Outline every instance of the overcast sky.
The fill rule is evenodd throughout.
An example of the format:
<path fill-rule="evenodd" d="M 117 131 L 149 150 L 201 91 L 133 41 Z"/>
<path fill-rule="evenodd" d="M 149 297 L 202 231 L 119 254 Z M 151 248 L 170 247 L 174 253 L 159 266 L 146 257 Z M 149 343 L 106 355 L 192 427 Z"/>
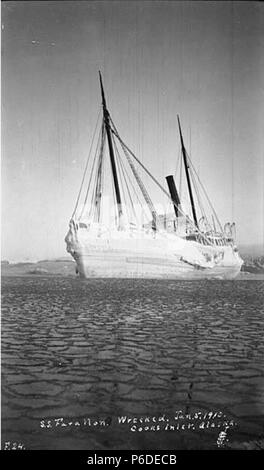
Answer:
<path fill-rule="evenodd" d="M 102 70 L 109 108 L 120 134 L 129 146 L 162 183 L 166 174 L 174 172 L 179 146 L 176 115 L 180 115 L 186 141 L 190 141 L 191 129 L 191 152 L 193 161 L 222 222 L 236 221 L 239 244 L 263 244 L 264 223 L 263 190 L 263 162 L 264 136 L 263 129 L 264 37 L 263 4 L 256 2 L 107 1 L 87 1 L 3 2 L 2 7 L 2 221 L 2 258 L 16 260 L 53 258 L 65 254 L 64 238 L 77 195 L 101 101 L 98 80 L 98 70 Z"/>

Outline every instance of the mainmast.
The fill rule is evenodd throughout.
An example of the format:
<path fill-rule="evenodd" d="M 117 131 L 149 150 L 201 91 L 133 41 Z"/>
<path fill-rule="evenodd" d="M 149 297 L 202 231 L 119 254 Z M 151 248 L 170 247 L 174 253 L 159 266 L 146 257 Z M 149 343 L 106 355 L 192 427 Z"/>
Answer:
<path fill-rule="evenodd" d="M 195 225 L 198 229 L 198 223 L 196 213 L 193 196 L 189 172 L 189 168 L 187 159 L 186 150 L 184 145 L 182 133 L 180 123 L 179 116 L 177 115 L 179 129 L 181 142 L 182 151 L 185 169 L 187 182 L 190 199 L 193 217 Z"/>
<path fill-rule="evenodd" d="M 115 192 L 118 210 L 119 228 L 121 227 L 122 223 L 122 213 L 123 215 L 122 206 L 120 192 L 118 179 L 114 154 L 113 147 L 111 132 L 110 122 L 109 117 L 109 113 L 107 109 L 103 86 L 102 79 L 100 71 L 99 72 L 100 82 L 102 98 L 103 112 L 104 120 L 106 131 L 108 143 L 110 157 L 111 165 L 113 176 Z"/>

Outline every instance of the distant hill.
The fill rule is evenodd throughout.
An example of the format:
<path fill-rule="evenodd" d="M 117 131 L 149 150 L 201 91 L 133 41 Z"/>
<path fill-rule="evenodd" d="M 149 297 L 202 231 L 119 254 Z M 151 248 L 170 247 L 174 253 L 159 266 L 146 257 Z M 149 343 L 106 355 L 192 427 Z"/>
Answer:
<path fill-rule="evenodd" d="M 1 262 L 1 266 L 5 266 L 10 264 L 8 260 L 2 260 Z"/>
<path fill-rule="evenodd" d="M 263 256 L 255 257 L 251 256 L 247 255 L 249 256 L 244 256 L 244 263 L 242 266 L 241 271 L 244 272 L 252 273 L 257 274 L 264 274 L 264 254 Z"/>
<path fill-rule="evenodd" d="M 35 275 L 41 275 L 50 276 L 54 275 L 71 276 L 75 276 L 75 262 L 70 258 L 62 258 L 64 259 L 52 260 L 43 260 L 35 263 L 33 262 L 28 262 L 10 263 L 6 260 L 1 263 L 1 274 L 4 276 L 12 276 Z"/>
<path fill-rule="evenodd" d="M 262 245 L 260 243 L 259 245 L 253 244 L 242 245 L 238 245 L 239 253 L 240 253 L 242 257 L 247 259 L 250 257 L 256 258 L 260 257 L 264 255 L 264 242 Z"/>
<path fill-rule="evenodd" d="M 76 276 L 75 267 L 75 262 L 69 257 L 63 257 L 53 260 L 42 260 L 35 263 L 33 262 L 27 262 L 11 263 L 7 260 L 1 261 L 1 274 L 4 276 L 42 275 L 51 276 L 53 275 L 60 276 Z M 240 251 L 242 257 L 244 261 L 241 270 L 243 273 L 258 274 L 264 274 L 264 253 L 259 256 L 255 256 L 249 253 L 244 253 Z"/>

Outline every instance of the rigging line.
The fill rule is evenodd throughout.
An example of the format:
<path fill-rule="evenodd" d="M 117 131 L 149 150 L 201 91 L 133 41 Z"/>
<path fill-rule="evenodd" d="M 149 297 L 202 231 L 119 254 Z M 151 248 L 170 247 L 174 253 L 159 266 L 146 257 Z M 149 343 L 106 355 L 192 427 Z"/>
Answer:
<path fill-rule="evenodd" d="M 198 204 L 200 199 L 199 192 L 197 187 L 197 183 L 195 180 L 192 168 L 190 168 L 191 177 L 197 194 Z M 209 227 L 212 229 L 210 231 L 212 235 L 213 233 L 217 235 L 216 227 L 215 227 L 213 215 L 212 214 L 213 223 L 213 227 Z M 205 212 L 205 210 L 202 215 L 204 216 L 204 218 L 207 222 L 210 225 L 208 222 Z M 224 241 L 223 234 L 224 233 L 220 233 L 221 237 L 221 240 Z M 201 209 L 203 209 L 202 203 L 201 205 Z M 215 244 L 215 239 L 214 242 Z"/>
<path fill-rule="evenodd" d="M 104 126 L 102 129 L 102 135 L 101 144 L 98 162 L 97 170 L 96 174 L 97 174 L 96 184 L 95 201 L 95 208 L 94 219 L 97 218 L 97 222 L 99 222 L 100 217 L 101 205 L 102 185 L 103 160 L 103 156 L 105 143 L 105 137 Z"/>
<path fill-rule="evenodd" d="M 132 181 L 124 164 L 121 157 L 116 143 L 115 143 L 117 151 L 118 154 L 122 165 L 122 167 L 125 172 L 127 178 L 136 197 L 136 198 L 146 217 L 148 220 L 149 214 L 149 212 L 145 210 L 145 205 L 140 199 L 136 190 L 135 186 Z M 128 188 L 132 206 L 136 221 L 138 222 L 137 216 L 135 211 L 134 206 L 132 199 L 132 198 L 128 185 L 127 186 Z M 132 172 L 131 165 L 130 167 L 130 168 Z M 127 181 L 125 179 L 126 183 L 127 185 Z M 123 151 L 125 150 L 122 147 Z"/>
<path fill-rule="evenodd" d="M 138 224 L 138 222 L 136 212 L 134 207 L 134 203 L 133 202 L 132 197 L 127 180 L 127 178 L 125 178 L 126 187 L 127 189 L 130 202 L 131 208 L 136 224 Z M 124 176 L 127 176 L 127 173 L 123 163 L 121 159 L 121 165 Z"/>
<path fill-rule="evenodd" d="M 131 206 L 132 212 L 134 216 L 136 222 L 137 222 L 137 218 L 130 190 L 128 184 L 127 180 L 128 176 L 123 162 L 117 147 L 117 145 L 115 141 L 115 139 L 113 139 L 116 150 L 116 153 L 119 159 L 120 164 L 122 172 L 126 186 L 127 191 Z"/>
<path fill-rule="evenodd" d="M 191 168 L 190 167 L 190 172 L 191 178 L 196 195 L 199 207 L 200 207 L 202 218 L 203 221 L 206 221 L 206 224 L 208 224 L 208 222 L 204 208 L 202 203 L 198 189 L 196 180 L 195 179 Z"/>
<path fill-rule="evenodd" d="M 101 140 L 103 124 L 102 124 L 99 136 L 95 153 L 93 163 L 91 170 L 90 177 L 86 193 L 85 199 L 80 217 L 79 219 L 82 217 L 83 213 L 86 208 L 86 206 L 89 194 L 91 184 L 93 177 L 94 170 L 98 151 L 99 143 Z M 91 214 L 91 206 L 90 208 L 88 216 L 89 218 Z M 93 193 L 92 195 L 92 200 L 93 198 Z M 92 205 L 92 202 L 91 203 Z"/>
<path fill-rule="evenodd" d="M 156 223 L 158 218 L 155 208 L 149 195 L 146 188 L 137 171 L 126 150 L 126 149 L 130 152 L 129 150 L 119 138 L 123 150 L 132 171 L 136 180 L 145 200 L 150 211 L 155 225 L 155 229 L 157 229 Z M 113 126 L 118 136 L 117 130 L 111 118 L 111 123 Z"/>
<path fill-rule="evenodd" d="M 89 161 L 90 160 L 91 152 L 93 145 L 94 140 L 98 125 L 99 119 L 101 112 L 101 107 L 100 107 L 97 118 L 95 129 L 93 135 L 91 144 L 85 167 L 85 168 L 79 191 L 73 213 L 72 214 L 72 220 L 76 212 L 79 202 L 83 186 L 87 170 Z"/>
<path fill-rule="evenodd" d="M 135 177 L 139 187 L 150 211 L 152 216 L 153 216 L 154 214 L 155 218 L 157 218 L 157 214 L 153 204 L 147 191 L 146 188 L 138 174 L 125 148 L 122 147 L 129 164 L 132 171 Z"/>
<path fill-rule="evenodd" d="M 118 134 L 113 128 L 112 131 L 123 145 L 131 155 L 140 165 L 150 177 L 157 185 L 161 190 L 172 202 L 176 207 L 176 204 L 172 199 L 169 194 L 163 187 L 149 171 L 126 145 Z M 194 224 L 184 212 L 177 206 L 178 210 L 184 217 L 188 217 L 189 223 L 193 226 L 194 230 L 198 232 L 207 242 L 209 245 L 213 246 L 212 242 L 208 239 L 206 235 L 200 231 L 198 227 Z"/>
<path fill-rule="evenodd" d="M 193 164 L 188 154 L 187 153 L 188 162 L 190 163 L 191 167 L 195 174 L 200 184 L 203 191 L 210 206 L 216 219 L 220 229 L 222 232 L 223 233 L 224 233 L 223 228 L 218 217 L 214 208 L 204 187 L 203 183 L 202 183 L 196 170 L 195 169 Z"/>
<path fill-rule="evenodd" d="M 98 221 L 99 222 L 101 216 L 102 210 L 102 198 L 104 185 L 105 167 L 105 163 L 104 154 L 106 142 L 106 136 L 105 127 L 103 130 L 103 140 L 104 140 L 102 148 L 102 154 L 101 175 L 100 188 L 101 192 L 100 199 L 100 203 Z"/>
<path fill-rule="evenodd" d="M 138 202 L 141 207 L 145 213 L 146 217 L 150 216 L 148 215 L 150 214 L 145 211 L 145 206 L 140 199 L 133 183 L 131 180 L 130 176 L 129 176 L 128 172 L 123 164 L 124 169 L 129 182 L 132 188 Z M 137 221 L 137 216 L 136 219 Z"/>
<path fill-rule="evenodd" d="M 183 162 L 181 157 L 180 159 L 180 175 L 179 188 L 179 192 L 180 202 L 182 198 L 182 174 Z M 181 151 L 180 153 L 180 158 L 181 156 Z"/>
<path fill-rule="evenodd" d="M 89 210 L 88 219 L 91 220 L 92 220 L 93 216 L 94 216 L 93 211 L 95 203 L 95 201 L 96 187 L 94 186 L 92 195 L 90 208 Z"/>
<path fill-rule="evenodd" d="M 114 208 L 114 221 L 116 226 L 118 226 L 118 221 L 119 217 L 117 204 L 116 201 L 116 195 L 114 183 L 113 178 L 111 178 L 111 183 L 113 196 Z"/>
<path fill-rule="evenodd" d="M 201 201 L 200 193 L 197 182 L 195 177 L 199 178 L 198 177 L 198 175 L 196 171 L 195 170 L 194 166 L 191 161 L 189 155 L 187 155 L 188 159 L 189 166 L 190 168 L 190 172 L 193 184 L 195 188 L 196 194 L 197 199 L 201 209 L 204 213 L 203 215 L 205 215 L 205 209 L 204 211 L 203 205 Z M 209 204 L 210 206 L 211 209 L 211 204 Z"/>
<path fill-rule="evenodd" d="M 102 134 L 103 131 L 102 131 L 104 124 L 104 122 L 102 122 L 101 128 L 97 144 L 93 162 L 88 185 L 87 189 L 83 206 L 79 219 L 80 220 L 83 215 L 84 209 L 85 209 L 89 193 L 91 183 L 94 169 L 95 163 L 96 161 L 99 144 L 100 140 L 101 142 Z"/>
<path fill-rule="evenodd" d="M 97 203 L 96 205 L 98 192 L 100 181 L 99 183 L 101 165 L 102 161 L 102 152 L 104 149 L 104 126 L 102 126 L 101 133 L 101 143 L 99 152 L 98 157 L 97 167 L 95 173 L 95 177 L 93 192 L 92 196 L 90 209 L 89 214 L 89 219 L 91 216 L 91 221 L 93 217 L 94 220 L 95 218 Z"/>
<path fill-rule="evenodd" d="M 178 149 L 178 156 L 176 164 L 175 172 L 175 176 L 176 176 L 178 171 L 179 163 L 181 163 L 181 151 L 182 150 Z"/>
<path fill-rule="evenodd" d="M 101 196 L 104 196 L 103 195 L 105 182 L 105 175 L 106 171 L 105 166 L 106 168 L 106 163 L 104 158 L 104 154 L 103 152 L 102 156 L 102 163 L 101 180 Z M 103 220 L 103 213 L 104 211 L 102 203 L 102 197 L 101 198 L 100 205 L 100 213 L 101 223 Z M 105 143 L 104 141 L 104 146 L 103 151 L 104 153 L 105 152 Z M 98 221 L 99 222 L 100 218 Z M 105 132 L 104 133 L 105 135 Z"/>
<path fill-rule="evenodd" d="M 192 169 L 192 168 L 189 169 L 191 170 L 190 172 L 192 183 L 195 191 L 196 197 L 198 204 L 199 207 L 202 215 L 203 216 L 205 217 L 205 211 L 202 202 L 199 192 L 197 183 L 194 177 L 194 175 Z"/>
<path fill-rule="evenodd" d="M 116 143 L 114 138 L 111 140 L 113 140 L 115 151 L 118 170 L 119 174 L 119 178 L 123 196 L 124 201 L 125 201 L 126 216 L 128 219 L 128 211 L 126 195 L 124 188 L 122 176 L 123 173 L 123 175 L 124 181 L 125 179 L 125 177 L 121 167 L 121 159 L 119 153 L 117 149 Z"/>
<path fill-rule="evenodd" d="M 120 163 L 120 158 L 117 158 L 116 161 L 117 161 L 117 165 L 119 174 L 119 179 L 122 192 L 123 197 L 125 202 L 125 207 L 127 211 L 126 195 L 124 189 L 122 178 Z M 116 150 L 116 145 L 114 139 L 111 140 L 113 140 L 116 152 L 116 155 L 118 155 L 117 148 Z M 128 216 L 127 212 L 126 211 L 126 216 Z"/>

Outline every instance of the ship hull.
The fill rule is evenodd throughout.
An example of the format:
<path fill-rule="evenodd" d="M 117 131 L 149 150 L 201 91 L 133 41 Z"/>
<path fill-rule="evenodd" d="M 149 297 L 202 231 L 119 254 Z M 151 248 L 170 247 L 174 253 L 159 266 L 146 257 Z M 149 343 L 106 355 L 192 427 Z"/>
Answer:
<path fill-rule="evenodd" d="M 87 231 L 78 230 L 78 232 L 70 230 L 65 240 L 67 244 L 67 251 L 72 255 L 76 262 L 76 273 L 83 278 L 100 278 L 165 279 L 198 279 L 205 278 L 234 279 L 238 274 L 243 262 L 237 252 L 230 246 L 212 247 L 185 240 L 175 235 L 161 234 L 144 234 L 140 237 L 136 235 L 130 236 L 126 233 L 115 232 L 108 236 L 95 237 Z"/>
<path fill-rule="evenodd" d="M 175 254 L 170 256 L 159 255 L 151 253 L 148 257 L 147 253 L 136 252 L 132 253 L 128 251 L 122 250 L 111 251 L 105 250 L 85 252 L 87 250 L 81 250 L 79 253 L 75 252 L 73 256 L 76 262 L 76 273 L 83 278 L 103 278 L 166 279 L 233 279 L 239 274 L 241 267 L 241 263 L 234 261 L 228 264 L 224 262 L 208 267 L 202 266 L 196 263 L 192 263 L 187 261 L 180 255 Z"/>
<path fill-rule="evenodd" d="M 81 254 L 75 254 L 76 270 L 80 277 L 85 278 L 120 278 L 143 279 L 207 279 L 212 278 L 217 279 L 233 279 L 240 273 L 240 265 L 221 265 L 210 268 L 205 268 L 198 265 L 192 265 L 179 259 L 181 258 L 170 261 L 166 258 L 149 258 L 141 255 L 137 256 L 126 253 L 113 253 L 103 252 L 105 253 Z"/>

